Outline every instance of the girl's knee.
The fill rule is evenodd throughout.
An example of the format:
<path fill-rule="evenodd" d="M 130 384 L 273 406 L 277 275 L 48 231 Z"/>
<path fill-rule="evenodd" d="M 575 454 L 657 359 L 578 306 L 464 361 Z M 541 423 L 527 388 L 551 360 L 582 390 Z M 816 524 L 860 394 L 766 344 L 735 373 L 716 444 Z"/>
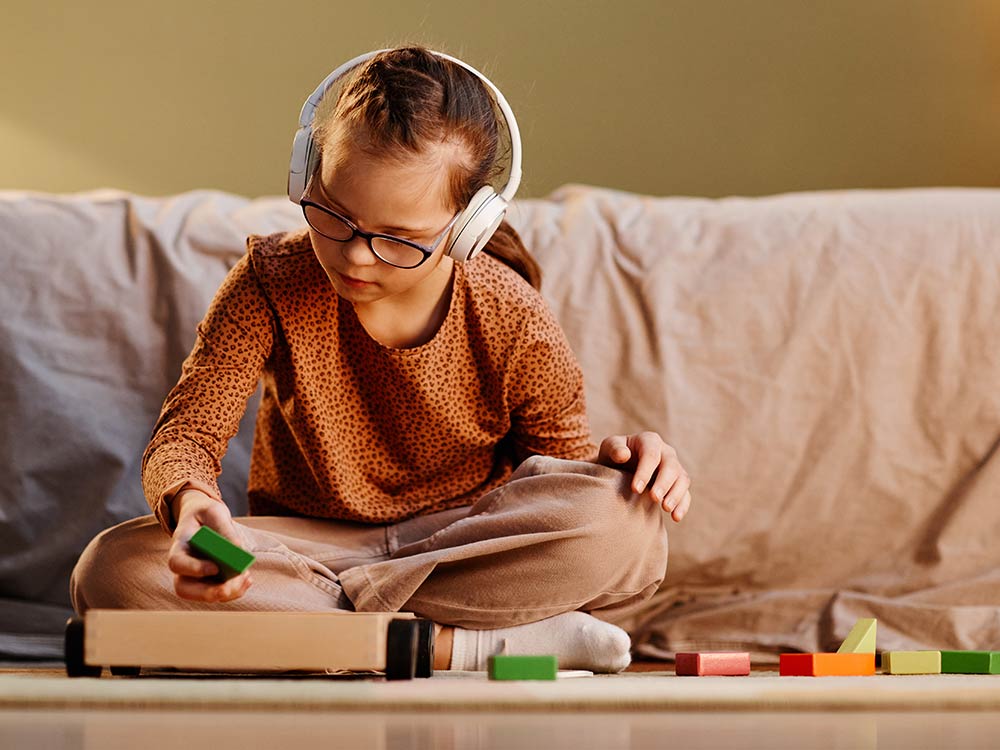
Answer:
<path fill-rule="evenodd" d="M 632 492 L 629 473 L 618 469 L 590 462 L 562 459 L 544 456 L 532 456 L 521 464 L 511 481 L 522 479 L 518 487 L 530 504 L 537 508 L 539 503 L 549 499 L 562 507 L 560 515 L 568 519 L 576 519 L 588 525 L 602 520 L 619 529 L 624 524 L 663 525 L 663 514 L 658 505 L 645 495 L 637 495 Z"/>
<path fill-rule="evenodd" d="M 620 470 L 592 462 L 580 460 L 558 458 L 544 455 L 533 455 L 522 461 L 510 479 L 553 474 L 570 474 L 590 477 L 596 480 L 602 480 L 614 486 L 621 484 L 623 474 Z"/>
<path fill-rule="evenodd" d="M 661 583 L 665 575 L 668 558 L 668 537 L 666 516 L 658 504 L 647 495 L 637 495 L 629 488 L 629 479 L 625 478 L 621 486 L 613 487 L 601 498 L 596 492 L 583 510 L 591 519 L 577 548 L 580 574 L 588 577 L 594 588 L 603 593 L 591 603 L 596 607 L 609 606 L 620 601 L 649 597 Z"/>
<path fill-rule="evenodd" d="M 587 502 L 579 510 L 588 524 L 590 542 L 599 544 L 606 550 L 618 549 L 623 554 L 643 555 L 662 547 L 664 559 L 666 555 L 667 539 L 667 527 L 664 514 L 659 505 L 646 495 L 639 495 L 632 492 L 627 477 L 620 482 L 610 483 L 603 494 L 596 492 L 587 496 Z"/>
<path fill-rule="evenodd" d="M 152 515 L 129 520 L 104 530 L 93 538 L 81 554 L 71 575 L 70 591 L 73 607 L 80 614 L 93 607 L 110 608 L 129 608 L 134 602 L 130 593 L 144 587 L 135 585 L 136 581 L 151 577 L 154 568 L 161 576 L 166 569 L 166 556 L 171 541 Z"/>
<path fill-rule="evenodd" d="M 578 513 L 587 526 L 591 543 L 597 544 L 607 550 L 619 550 L 623 555 L 633 554 L 643 557 L 651 554 L 658 556 L 660 549 L 665 562 L 667 543 L 667 532 L 666 517 L 659 505 L 647 494 L 636 494 L 631 489 L 631 473 L 617 469 L 595 464 L 590 464 L 577 468 L 584 473 L 589 491 L 580 493 L 577 498 L 579 504 Z"/>

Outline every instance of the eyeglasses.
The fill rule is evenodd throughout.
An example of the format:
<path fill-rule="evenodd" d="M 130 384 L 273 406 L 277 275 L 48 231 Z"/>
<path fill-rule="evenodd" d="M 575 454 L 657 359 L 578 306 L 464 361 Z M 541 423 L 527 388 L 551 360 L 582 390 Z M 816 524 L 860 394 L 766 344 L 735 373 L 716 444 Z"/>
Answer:
<path fill-rule="evenodd" d="M 444 229 L 429 246 L 387 234 L 369 233 L 361 230 L 354 223 L 344 216 L 311 200 L 303 198 L 300 202 L 306 222 L 314 230 L 321 235 L 336 242 L 345 243 L 357 236 L 363 237 L 374 255 L 380 260 L 390 265 L 401 268 L 414 268 L 425 262 L 433 253 L 457 220 L 460 212 L 455 215 Z"/>

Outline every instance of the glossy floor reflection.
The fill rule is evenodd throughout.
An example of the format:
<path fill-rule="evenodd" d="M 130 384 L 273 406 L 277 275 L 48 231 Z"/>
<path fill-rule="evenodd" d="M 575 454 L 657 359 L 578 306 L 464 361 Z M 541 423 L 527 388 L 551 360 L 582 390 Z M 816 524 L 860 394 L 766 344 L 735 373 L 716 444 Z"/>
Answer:
<path fill-rule="evenodd" d="M 669 747 L 696 750 L 721 748 L 816 749 L 926 749 L 995 748 L 1000 734 L 1000 716 L 991 712 L 834 712 L 530 713 L 386 713 L 169 711 L 35 710 L 31 711 L 0 711 L 0 748 L 34 750 L 203 750 L 300 748 L 398 750 L 561 750 L 565 749 L 640 750 Z"/>

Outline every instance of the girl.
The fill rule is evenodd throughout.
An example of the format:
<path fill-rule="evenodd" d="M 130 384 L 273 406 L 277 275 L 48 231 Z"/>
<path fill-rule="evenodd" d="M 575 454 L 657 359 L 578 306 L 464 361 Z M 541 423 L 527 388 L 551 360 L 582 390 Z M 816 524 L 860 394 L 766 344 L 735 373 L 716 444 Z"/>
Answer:
<path fill-rule="evenodd" d="M 70 582 L 74 606 L 80 614 L 88 608 L 410 611 L 436 622 L 436 669 L 483 669 L 505 639 L 510 653 L 555 653 L 561 667 L 617 672 L 629 664 L 629 637 L 613 623 L 617 611 L 652 595 L 666 574 L 667 542 L 661 507 L 679 522 L 688 511 L 690 481 L 675 452 L 655 432 L 609 436 L 597 448 L 587 427 L 581 371 L 560 328 L 538 292 L 540 271 L 509 224 L 502 223 L 481 254 L 462 264 L 446 254 L 455 220 L 470 198 L 497 173 L 499 127 L 488 89 L 474 72 L 422 47 L 384 51 L 357 68 L 331 109 L 318 115 L 312 131 L 321 157 L 301 200 L 307 229 L 248 240 L 248 251 L 230 271 L 198 328 L 196 343 L 166 401 L 143 458 L 143 485 L 153 514 L 105 530 L 84 550 Z M 256 425 L 248 489 L 250 516 L 233 520 L 216 484 L 221 458 L 260 379 L 265 385 Z M 217 566 L 192 555 L 187 540 L 204 523 L 257 556 L 253 569 L 222 584 L 213 580 Z"/>

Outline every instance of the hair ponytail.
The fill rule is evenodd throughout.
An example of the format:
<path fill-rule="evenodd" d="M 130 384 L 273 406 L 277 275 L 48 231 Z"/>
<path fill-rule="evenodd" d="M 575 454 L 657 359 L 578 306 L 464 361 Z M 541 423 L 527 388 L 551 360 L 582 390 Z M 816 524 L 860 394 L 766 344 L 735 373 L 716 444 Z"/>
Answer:
<path fill-rule="evenodd" d="M 529 252 L 515 229 L 504 219 L 482 251 L 496 258 L 514 270 L 536 289 L 540 289 L 541 283 L 541 271 L 539 265 Z"/>

